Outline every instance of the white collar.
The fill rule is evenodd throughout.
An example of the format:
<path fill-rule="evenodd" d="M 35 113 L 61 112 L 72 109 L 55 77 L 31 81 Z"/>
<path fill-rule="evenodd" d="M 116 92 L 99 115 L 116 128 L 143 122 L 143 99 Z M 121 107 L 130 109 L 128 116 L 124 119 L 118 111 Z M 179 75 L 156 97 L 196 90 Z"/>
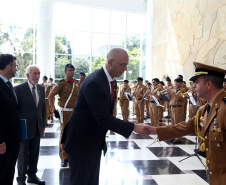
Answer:
<path fill-rule="evenodd" d="M 27 81 L 30 88 L 31 89 L 32 89 L 34 85 L 30 83 L 29 79 L 28 81 Z M 35 90 L 36 88 L 37 84 L 36 86 L 35 84 Z"/>
<path fill-rule="evenodd" d="M 114 81 L 114 78 L 112 79 L 107 70 L 105 64 L 104 64 L 103 68 L 109 82 L 110 83 L 112 81 Z"/>

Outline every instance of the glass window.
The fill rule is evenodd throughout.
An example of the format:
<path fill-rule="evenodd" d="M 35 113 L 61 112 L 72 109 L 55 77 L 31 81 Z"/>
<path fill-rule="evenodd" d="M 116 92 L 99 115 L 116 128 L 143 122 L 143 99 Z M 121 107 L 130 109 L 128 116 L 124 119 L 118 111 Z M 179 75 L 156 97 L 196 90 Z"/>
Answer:
<path fill-rule="evenodd" d="M 77 55 L 90 55 L 91 51 L 91 36 L 90 32 L 75 32 L 74 35 L 74 54 Z"/>
<path fill-rule="evenodd" d="M 109 49 L 109 36 L 110 35 L 106 34 L 93 33 L 92 36 L 92 55 L 95 56 L 101 56 L 105 57 Z"/>
<path fill-rule="evenodd" d="M 92 66 L 92 71 L 94 71 L 102 67 L 104 66 L 102 65 L 104 65 L 106 61 L 106 57 L 95 57 L 94 59 L 93 57 Z"/>
<path fill-rule="evenodd" d="M 136 35 L 141 33 L 142 26 L 141 21 L 141 16 L 140 14 L 128 13 L 127 16 L 127 35 Z"/>
<path fill-rule="evenodd" d="M 4 0 L 6 1 L 1 0 L 0 3 L 0 25 L 13 25 L 12 21 L 13 19 L 13 0 L 6 0 L 8 1 Z"/>
<path fill-rule="evenodd" d="M 86 76 L 88 75 L 90 70 L 89 71 L 90 67 L 90 57 L 88 56 L 76 56 L 74 59 L 75 75 L 75 79 L 78 79 L 79 77 L 80 72 L 84 72 L 86 75 Z"/>
<path fill-rule="evenodd" d="M 72 33 L 68 32 L 58 32 L 55 37 L 55 53 L 64 54 L 72 54 L 72 41 L 73 43 Z"/>
<path fill-rule="evenodd" d="M 140 35 L 135 35 L 133 36 L 128 36 L 127 39 L 127 51 L 129 55 L 130 58 L 139 58 L 140 54 Z"/>
<path fill-rule="evenodd" d="M 126 79 L 130 80 L 134 80 L 138 78 L 139 76 L 139 60 L 137 59 L 130 59 L 129 62 L 129 64 L 127 68 L 126 75 Z"/>
<path fill-rule="evenodd" d="M 124 48 L 125 46 L 125 36 L 121 35 L 111 35 L 110 38 L 110 49 L 118 47 L 120 48 Z"/>
<path fill-rule="evenodd" d="M 13 27 L 9 26 L 0 25 L 0 54 L 3 53 L 11 53 L 12 55 L 13 51 L 13 47 L 12 45 L 13 41 L 13 37 L 12 28 Z"/>
<path fill-rule="evenodd" d="M 19 77 L 26 78 L 26 70 L 27 66 L 32 65 L 33 63 L 33 54 L 31 53 L 15 53 L 14 55 L 16 56 L 17 60 L 18 69 L 16 73 L 16 77 Z"/>
<path fill-rule="evenodd" d="M 72 30 L 86 31 L 90 31 L 91 29 L 91 8 L 86 7 L 76 6 L 68 4 L 62 3 L 57 3 L 56 6 L 56 16 L 55 18 L 56 22 L 55 24 L 57 29 L 63 29 L 61 28 Z"/>
<path fill-rule="evenodd" d="M 55 58 L 55 78 L 56 78 L 60 79 L 65 77 L 64 69 L 66 64 L 71 63 L 72 63 L 72 56 L 70 55 L 56 55 Z"/>
<path fill-rule="evenodd" d="M 111 11 L 111 34 L 121 34 L 125 35 L 126 33 L 126 13 L 124 12 L 115 11 Z"/>
<path fill-rule="evenodd" d="M 110 16 L 110 12 L 109 10 L 99 9 L 93 9 L 93 23 L 92 21 L 93 25 L 93 29 L 92 31 L 94 32 L 109 33 Z"/>

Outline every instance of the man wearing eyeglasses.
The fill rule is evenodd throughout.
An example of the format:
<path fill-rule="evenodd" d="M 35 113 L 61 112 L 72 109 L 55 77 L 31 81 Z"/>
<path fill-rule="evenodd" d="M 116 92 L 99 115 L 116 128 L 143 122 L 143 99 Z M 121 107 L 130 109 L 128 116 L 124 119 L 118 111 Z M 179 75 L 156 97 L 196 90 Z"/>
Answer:
<path fill-rule="evenodd" d="M 119 48 L 115 48 L 109 51 L 105 65 L 101 68 L 95 71 L 86 77 L 79 91 L 76 104 L 69 120 L 65 128 L 62 139 L 62 143 L 64 143 L 64 149 L 68 154 L 69 164 L 71 171 L 70 181 L 72 185 L 99 185 L 99 178 L 100 162 L 102 150 L 103 150 L 105 156 L 107 150 L 107 146 L 105 140 L 107 131 L 110 130 L 115 132 L 128 138 L 133 131 L 145 136 L 147 131 L 142 129 L 142 125 L 136 124 L 113 117 L 113 110 L 115 105 L 117 84 L 114 78 L 119 77 L 127 70 L 127 66 L 129 62 L 129 58 L 127 52 L 124 50 Z"/>

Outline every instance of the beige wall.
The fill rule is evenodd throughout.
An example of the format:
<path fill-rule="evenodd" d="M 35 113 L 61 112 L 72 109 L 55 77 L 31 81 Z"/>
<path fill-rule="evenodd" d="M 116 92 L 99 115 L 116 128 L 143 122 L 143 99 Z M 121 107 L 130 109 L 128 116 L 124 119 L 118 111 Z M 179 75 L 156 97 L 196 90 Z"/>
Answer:
<path fill-rule="evenodd" d="M 184 75 L 185 81 L 188 82 L 188 80 L 194 73 L 193 61 L 195 61 L 217 66 L 226 69 L 226 0 L 154 0 L 154 17 L 153 40 L 152 71 L 153 77 L 157 77 L 162 80 L 163 75 L 168 74 L 172 79 L 172 80 L 176 78 L 178 74 Z"/>

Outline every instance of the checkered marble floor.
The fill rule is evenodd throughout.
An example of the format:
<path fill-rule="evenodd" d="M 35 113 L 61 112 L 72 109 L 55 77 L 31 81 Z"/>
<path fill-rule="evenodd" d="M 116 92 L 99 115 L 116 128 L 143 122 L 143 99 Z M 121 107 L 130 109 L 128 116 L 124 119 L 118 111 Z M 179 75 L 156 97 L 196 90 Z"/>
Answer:
<path fill-rule="evenodd" d="M 168 141 L 157 142 L 156 135 L 145 136 L 144 138 L 135 133 L 131 134 L 130 138 L 125 138 L 119 134 L 109 131 L 106 138 L 108 147 L 108 151 L 105 157 L 102 155 L 100 173 L 100 185 L 183 185 L 208 185 L 208 181 L 206 175 L 205 168 L 199 160 L 197 156 L 193 156 L 186 159 L 187 156 L 194 154 L 195 144 L 195 135 L 182 137 L 182 144 L 173 145 Z M 58 147 L 60 130 L 58 121 L 54 119 L 54 123 L 49 123 L 49 124 L 41 140 L 40 155 L 39 159 L 37 176 L 46 181 L 46 185 L 69 185 L 69 179 L 70 171 L 68 167 L 62 168 L 60 165 L 60 159 L 58 155 Z M 121 119 L 122 118 L 119 106 L 117 109 L 117 118 Z M 170 120 L 164 119 L 162 125 L 166 125 L 170 124 Z M 135 116 L 131 114 L 130 117 L 130 121 L 135 121 Z M 200 156 L 201 161 L 205 164 L 205 158 Z M 146 122 L 146 123 L 150 122 L 149 118 Z M 16 169 L 15 179 L 17 175 L 17 171 Z M 16 185 L 16 179 L 13 183 Z M 180 162 L 183 158 L 184 160 Z"/>

